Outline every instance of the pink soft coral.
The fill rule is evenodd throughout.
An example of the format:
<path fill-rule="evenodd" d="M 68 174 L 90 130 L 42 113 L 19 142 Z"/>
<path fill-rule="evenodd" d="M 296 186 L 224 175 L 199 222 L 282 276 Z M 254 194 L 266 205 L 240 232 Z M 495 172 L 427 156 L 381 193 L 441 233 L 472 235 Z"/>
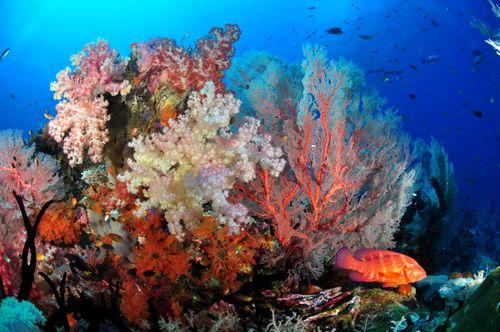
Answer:
<path fill-rule="evenodd" d="M 218 91 L 224 91 L 224 84 L 222 83 L 223 71 L 229 68 L 234 51 L 233 44 L 239 39 L 240 31 L 238 26 L 227 24 L 224 29 L 220 28 L 213 28 L 208 36 L 197 41 L 195 50 L 193 51 L 177 45 L 173 40 L 167 38 L 155 39 L 147 42 L 134 44 L 133 46 L 140 78 L 146 77 L 148 89 L 153 92 L 163 85 L 168 84 L 180 92 L 186 91 L 190 88 L 200 90 L 208 80 L 214 82 Z"/>
<path fill-rule="evenodd" d="M 72 63 L 75 67 L 73 72 L 69 67 L 59 72 L 57 76 L 57 81 L 51 84 L 51 90 L 55 92 L 54 98 L 61 100 L 57 106 L 57 117 L 51 120 L 48 126 L 49 133 L 57 143 L 63 143 L 63 149 L 69 160 L 71 166 L 82 163 L 85 149 L 88 149 L 88 154 L 93 162 L 98 162 L 102 160 L 102 153 L 104 146 L 109 141 L 106 123 L 110 120 L 107 111 L 108 102 L 101 96 L 105 93 L 115 96 L 119 94 L 124 95 L 128 93 L 130 89 L 129 82 L 122 77 L 127 65 L 128 61 L 119 57 L 117 51 L 111 49 L 106 41 L 100 40 L 96 43 L 86 45 L 82 51 L 72 57 Z"/>

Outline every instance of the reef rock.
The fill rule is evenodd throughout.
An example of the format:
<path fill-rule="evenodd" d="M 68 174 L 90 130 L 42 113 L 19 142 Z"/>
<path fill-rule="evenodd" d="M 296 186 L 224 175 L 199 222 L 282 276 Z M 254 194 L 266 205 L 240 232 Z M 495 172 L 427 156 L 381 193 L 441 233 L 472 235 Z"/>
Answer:
<path fill-rule="evenodd" d="M 500 331 L 500 319 L 498 301 L 500 294 L 500 266 L 490 273 L 481 285 L 465 302 L 461 309 L 452 316 L 450 320 L 449 330 L 454 332 L 467 331 Z"/>

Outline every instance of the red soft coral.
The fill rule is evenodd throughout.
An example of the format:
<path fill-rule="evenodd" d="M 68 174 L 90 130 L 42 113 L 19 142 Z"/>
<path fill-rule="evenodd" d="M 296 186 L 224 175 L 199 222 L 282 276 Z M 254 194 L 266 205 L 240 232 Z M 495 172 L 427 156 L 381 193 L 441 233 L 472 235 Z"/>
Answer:
<path fill-rule="evenodd" d="M 140 80 L 146 80 L 149 91 L 154 92 L 160 87 L 168 84 L 179 92 L 184 92 L 190 89 L 201 90 L 207 81 L 213 81 L 218 91 L 224 91 L 224 85 L 222 81 L 223 73 L 230 65 L 234 50 L 233 44 L 239 39 L 240 31 L 238 26 L 227 24 L 224 29 L 220 28 L 213 28 L 207 37 L 198 40 L 194 51 L 177 45 L 173 40 L 167 38 L 155 39 L 142 43 L 133 44 L 133 48 Z"/>

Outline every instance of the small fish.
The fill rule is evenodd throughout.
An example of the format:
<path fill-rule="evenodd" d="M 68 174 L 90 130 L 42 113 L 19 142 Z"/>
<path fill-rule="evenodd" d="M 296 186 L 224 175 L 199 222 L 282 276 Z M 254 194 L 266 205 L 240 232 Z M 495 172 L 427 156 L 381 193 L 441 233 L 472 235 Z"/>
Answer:
<path fill-rule="evenodd" d="M 432 26 L 437 27 L 439 27 L 439 25 L 436 21 L 432 20 L 431 21 Z"/>
<path fill-rule="evenodd" d="M 45 254 L 40 252 L 38 253 L 37 254 L 37 261 L 43 261 L 45 258 Z"/>
<path fill-rule="evenodd" d="M 38 167 L 40 166 L 40 162 L 38 157 L 37 156 L 34 160 L 34 164 L 37 168 Z"/>
<path fill-rule="evenodd" d="M 373 282 L 382 283 L 382 287 L 396 287 L 401 285 L 413 283 L 423 279 L 427 276 L 425 271 L 415 260 L 408 256 L 395 252 L 387 250 L 367 249 L 359 249 L 353 254 L 345 247 L 336 252 L 335 263 L 337 267 L 351 271 L 349 275 L 350 279 L 357 282 Z"/>
<path fill-rule="evenodd" d="M 181 39 L 180 43 L 182 44 L 185 39 L 190 35 L 190 31 L 186 31 Z"/>
<path fill-rule="evenodd" d="M 31 137 L 33 135 L 33 131 L 31 130 L 29 130 L 28 133 Z"/>
<path fill-rule="evenodd" d="M 130 133 L 131 136 L 135 136 L 137 134 L 138 130 L 135 126 L 134 128 L 131 128 Z"/>
<path fill-rule="evenodd" d="M 412 94 L 409 94 L 409 98 L 413 100 L 416 100 L 416 96 L 413 92 Z"/>
<path fill-rule="evenodd" d="M 415 65 L 411 65 L 409 66 L 412 70 L 417 71 L 418 71 L 418 69 Z"/>
<path fill-rule="evenodd" d="M 154 270 L 147 270 L 143 272 L 143 274 L 144 276 L 149 278 L 150 277 L 154 276 L 155 274 Z"/>
<path fill-rule="evenodd" d="M 472 112 L 473 115 L 478 118 L 481 118 L 483 114 L 480 110 L 476 110 Z"/>
<path fill-rule="evenodd" d="M 441 58 L 439 56 L 435 55 L 431 55 L 427 57 L 423 59 L 422 58 L 422 63 L 427 64 L 432 64 L 440 62 Z"/>
<path fill-rule="evenodd" d="M 374 36 L 373 38 L 373 35 L 365 34 L 361 34 L 363 35 L 359 35 L 358 37 L 364 40 L 373 40 Z"/>
<path fill-rule="evenodd" d="M 48 113 L 48 111 L 46 108 L 44 115 L 44 117 L 48 120 L 52 120 L 54 117 Z"/>
<path fill-rule="evenodd" d="M 78 201 L 74 196 L 71 200 L 71 206 L 74 207 L 77 205 Z"/>
<path fill-rule="evenodd" d="M 315 6 L 311 6 L 306 9 L 308 10 L 313 10 L 317 8 Z"/>
<path fill-rule="evenodd" d="M 0 55 L 0 61 L 6 58 L 10 52 L 10 48 L 6 48 Z"/>
<path fill-rule="evenodd" d="M 107 236 L 113 241 L 117 242 L 121 242 L 123 241 L 123 237 L 118 234 L 114 233 L 108 233 Z"/>
<path fill-rule="evenodd" d="M 472 64 L 475 65 L 479 64 L 484 61 L 484 56 L 482 52 L 478 50 L 475 50 L 472 52 L 473 58 Z"/>
<path fill-rule="evenodd" d="M 328 34 L 337 35 L 341 35 L 343 32 L 341 27 L 333 27 L 331 28 L 330 28 L 326 30 L 325 30 Z"/>

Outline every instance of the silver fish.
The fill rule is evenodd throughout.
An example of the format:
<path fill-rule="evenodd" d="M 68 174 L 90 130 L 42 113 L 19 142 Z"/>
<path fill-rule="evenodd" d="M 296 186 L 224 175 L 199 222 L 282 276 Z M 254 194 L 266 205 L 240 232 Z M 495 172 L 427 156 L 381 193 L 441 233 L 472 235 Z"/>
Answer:
<path fill-rule="evenodd" d="M 7 56 L 10 52 L 10 48 L 6 48 L 0 55 L 0 60 L 2 60 L 7 57 Z"/>

